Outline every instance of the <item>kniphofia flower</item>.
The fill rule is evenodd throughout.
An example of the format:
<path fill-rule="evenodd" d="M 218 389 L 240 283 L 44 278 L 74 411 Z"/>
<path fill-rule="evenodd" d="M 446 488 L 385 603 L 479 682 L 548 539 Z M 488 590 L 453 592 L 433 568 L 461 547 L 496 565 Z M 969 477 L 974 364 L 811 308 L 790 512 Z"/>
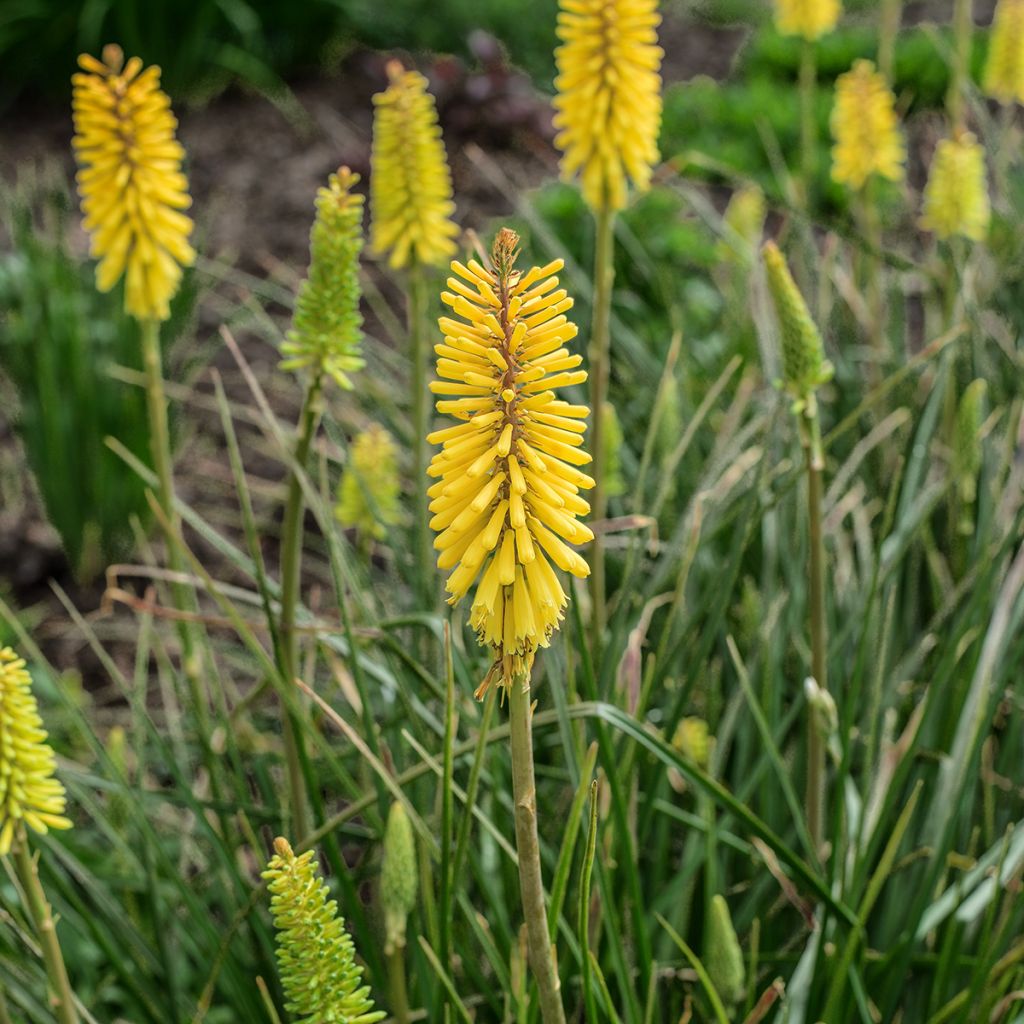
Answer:
<path fill-rule="evenodd" d="M 657 45 L 657 27 L 660 22 L 657 0 L 560 0 L 557 34 L 562 42 L 555 52 L 557 67 L 555 109 L 556 145 L 562 152 L 562 176 L 569 180 L 579 173 L 584 198 L 593 209 L 617 210 L 626 205 L 628 180 L 641 191 L 648 187 L 658 156 L 657 144 L 662 112 L 660 67 L 664 51 Z"/>
<path fill-rule="evenodd" d="M 904 176 L 905 147 L 895 108 L 895 98 L 884 78 L 870 61 L 862 59 L 855 62 L 853 68 L 837 78 L 835 105 L 832 113 L 831 126 L 834 141 L 832 179 L 857 191 L 863 187 L 873 173 L 894 182 L 902 181 Z"/>
<path fill-rule="evenodd" d="M 833 367 L 826 358 L 820 333 L 790 272 L 785 259 L 775 242 L 767 241 L 762 251 L 769 290 L 774 304 L 780 328 L 783 372 L 782 385 L 794 399 L 798 411 L 813 401 L 816 390 L 833 376 Z"/>
<path fill-rule="evenodd" d="M 194 263 L 195 253 L 188 241 L 193 223 L 183 212 L 191 203 L 181 166 L 185 153 L 175 136 L 177 124 L 167 96 L 160 89 L 160 67 L 143 68 L 142 60 L 134 56 L 126 64 L 119 46 L 106 46 L 102 62 L 89 55 L 79 56 L 80 71 L 73 76 L 74 151 L 80 169 L 76 177 L 93 257 L 100 259 L 96 272 L 97 288 L 106 292 L 125 277 L 125 310 L 139 320 L 165 320 L 170 315 L 169 304 L 178 289 L 184 268 Z"/>
<path fill-rule="evenodd" d="M 399 500 L 400 494 L 397 447 L 391 434 L 381 426 L 373 424 L 355 437 L 340 483 L 335 514 L 341 526 L 357 528 L 364 536 L 381 540 L 386 536 L 388 527 L 394 525 L 400 518 Z"/>
<path fill-rule="evenodd" d="M 391 806 L 386 824 L 380 887 L 385 929 L 385 952 L 388 956 L 394 951 L 405 947 L 408 916 L 416 906 L 418 887 L 418 873 L 415 840 L 410 821 L 403 805 L 397 801 Z"/>
<path fill-rule="evenodd" d="M 972 133 L 966 131 L 938 142 L 924 195 L 924 211 L 921 223 L 924 228 L 935 233 L 938 238 L 945 239 L 959 235 L 976 242 L 984 240 L 988 231 L 991 211 L 986 174 L 984 151 Z"/>
<path fill-rule="evenodd" d="M 986 93 L 1004 104 L 1016 102 L 1024 103 L 1024 0 L 1000 0 L 995 12 L 983 80 L 983 87 Z"/>
<path fill-rule="evenodd" d="M 814 41 L 835 28 L 841 14 L 841 0 L 775 0 L 775 25 L 780 34 L 800 36 L 809 41 Z"/>
<path fill-rule="evenodd" d="M 10 647 L 0 648 L 0 857 L 9 853 L 22 824 L 43 835 L 50 829 L 69 829 L 72 822 L 64 815 L 66 800 L 63 785 L 55 778 L 56 760 L 40 717 L 36 701 L 31 692 L 31 679 L 23 661 Z"/>
<path fill-rule="evenodd" d="M 277 838 L 274 843 L 275 853 L 264 874 L 271 897 L 271 911 L 277 931 L 277 955 L 282 986 L 287 1000 L 286 1008 L 297 1024 L 373 1024 L 387 1015 L 375 1010 L 369 988 L 362 980 L 362 967 L 357 964 L 354 945 L 335 902 L 328 899 L 328 889 L 319 875 L 313 850 L 297 856 L 284 838 Z"/>
<path fill-rule="evenodd" d="M 504 228 L 495 239 L 490 270 L 475 261 L 451 263 L 454 273 L 442 298 L 455 315 L 439 319 L 444 341 L 436 346 L 438 381 L 432 384 L 438 411 L 462 422 L 431 434 L 428 441 L 444 446 L 433 458 L 428 474 L 438 480 L 428 490 L 439 568 L 451 571 L 447 583 L 450 604 L 457 604 L 473 587 L 470 621 L 481 643 L 493 648 L 495 659 L 479 693 L 496 677 L 505 685 L 528 673 L 537 647 L 545 647 L 561 619 L 568 598 L 552 565 L 581 578 L 590 574 L 586 560 L 568 545 L 590 542 L 593 533 L 576 519 L 590 510 L 580 491 L 594 486 L 594 480 L 577 468 L 592 461 L 582 447 L 589 409 L 557 398 L 554 389 L 584 383 L 587 373 L 577 368 L 583 359 L 564 347 L 578 332 L 564 314 L 574 304 L 555 276 L 563 265 L 562 259 L 523 273 L 515 270 L 518 236 Z"/>
<path fill-rule="evenodd" d="M 400 268 L 411 264 L 442 265 L 455 253 L 458 228 L 452 220 L 454 209 L 451 178 L 435 105 L 424 76 L 393 61 L 388 63 L 389 88 L 372 98 L 375 106 L 371 160 L 371 246 L 376 253 L 388 256 L 390 266 Z"/>
<path fill-rule="evenodd" d="M 327 374 L 343 389 L 353 387 L 348 375 L 364 366 L 360 351 L 362 317 L 360 311 L 359 259 L 363 243 L 362 227 L 363 197 L 352 191 L 360 177 L 344 166 L 329 177 L 328 186 L 319 188 L 316 200 L 316 215 L 311 234 L 309 271 L 299 290 L 291 329 L 281 349 L 284 358 L 280 368 L 290 370 L 304 368 Z"/>

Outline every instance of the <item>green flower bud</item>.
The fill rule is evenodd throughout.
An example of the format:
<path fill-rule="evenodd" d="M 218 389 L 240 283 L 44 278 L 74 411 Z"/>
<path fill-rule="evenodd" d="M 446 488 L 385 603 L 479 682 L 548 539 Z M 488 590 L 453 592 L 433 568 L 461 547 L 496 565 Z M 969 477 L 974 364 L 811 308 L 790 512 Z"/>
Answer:
<path fill-rule="evenodd" d="M 407 917 L 416 906 L 417 896 L 417 863 L 415 843 L 412 828 L 402 803 L 394 802 L 389 812 L 384 839 L 384 854 L 381 879 L 381 899 L 385 921 L 386 945 L 385 950 L 388 954 L 406 945 Z"/>
<path fill-rule="evenodd" d="M 373 424 L 355 438 L 339 485 L 338 500 L 335 509 L 336 518 L 343 527 L 354 527 L 364 536 L 381 540 L 387 535 L 387 528 L 396 524 L 400 518 L 399 498 L 400 488 L 396 443 L 390 433 L 379 425 Z"/>
<path fill-rule="evenodd" d="M 703 959 L 710 978 L 722 1000 L 733 1007 L 743 999 L 746 987 L 745 963 L 731 918 L 727 902 L 722 896 L 716 894 L 712 899 L 707 931 L 707 948 Z"/>

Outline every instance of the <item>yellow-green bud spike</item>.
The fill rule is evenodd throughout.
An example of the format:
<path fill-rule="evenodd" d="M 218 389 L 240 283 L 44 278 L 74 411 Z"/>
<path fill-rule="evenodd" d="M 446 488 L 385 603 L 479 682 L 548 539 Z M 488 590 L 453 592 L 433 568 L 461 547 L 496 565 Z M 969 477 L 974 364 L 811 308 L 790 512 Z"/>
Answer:
<path fill-rule="evenodd" d="M 707 944 L 704 961 L 708 974 L 718 993 L 727 1004 L 734 1006 L 743 999 L 746 987 L 746 975 L 745 964 L 726 900 L 717 893 L 712 899 L 707 930 Z"/>
<path fill-rule="evenodd" d="M 957 410 L 953 450 L 953 471 L 961 500 L 967 504 L 973 504 L 976 497 L 976 481 L 982 462 L 981 428 L 984 418 L 984 408 L 987 391 L 987 382 L 983 379 L 976 379 L 964 391 Z"/>
<path fill-rule="evenodd" d="M 818 388 L 832 378 L 833 368 L 825 357 L 821 336 L 793 279 L 785 259 L 775 243 L 769 240 L 762 249 L 768 284 L 780 326 L 784 386 L 799 404 L 807 402 Z"/>
<path fill-rule="evenodd" d="M 307 369 L 329 375 L 343 390 L 353 387 L 348 375 L 364 366 L 360 351 L 362 317 L 360 311 L 359 261 L 363 243 L 362 227 L 363 197 L 351 191 L 360 178 L 345 166 L 329 178 L 328 185 L 319 189 L 316 200 L 316 216 L 311 233 L 311 258 L 308 274 L 298 293 L 291 330 L 281 348 L 284 358 L 280 365 L 285 370 Z"/>
<path fill-rule="evenodd" d="M 65 815 L 66 799 L 64 787 L 55 777 L 56 759 L 47 739 L 35 698 L 31 692 L 31 680 L 24 661 L 9 647 L 0 648 L 0 856 L 8 855 L 23 825 L 41 834 L 51 829 L 68 829 L 73 825 Z"/>
<path fill-rule="evenodd" d="M 1020 102 L 1024 104 L 1024 0 L 1000 0 L 995 11 L 983 81 L 984 91 L 1004 105 Z"/>
<path fill-rule="evenodd" d="M 705 720 L 698 717 L 685 717 L 679 722 L 672 740 L 672 746 L 685 757 L 704 771 L 708 768 L 715 741 Z"/>
<path fill-rule="evenodd" d="M 387 534 L 388 528 L 400 521 L 400 486 L 397 447 L 393 437 L 387 430 L 377 424 L 373 424 L 357 435 L 350 449 L 349 458 L 340 480 L 335 515 L 342 527 L 357 529 L 364 536 L 382 540 Z"/>
<path fill-rule="evenodd" d="M 624 494 L 626 490 L 626 484 L 623 476 L 621 455 L 624 441 L 621 425 L 614 406 L 609 402 L 605 402 L 602 409 L 603 427 L 605 493 L 609 497 L 615 497 Z"/>
<path fill-rule="evenodd" d="M 312 850 L 297 856 L 284 838 L 277 838 L 274 844 L 275 854 L 264 873 L 271 896 L 271 910 L 277 932 L 277 955 L 282 986 L 286 997 L 286 1008 L 297 1024 L 373 1024 L 386 1016 L 384 1012 L 375 1011 L 368 986 L 362 983 L 362 967 L 356 963 L 354 946 L 334 901 L 328 899 L 328 891 L 319 874 Z"/>
<path fill-rule="evenodd" d="M 719 257 L 724 261 L 747 268 L 752 265 L 761 242 L 766 214 L 766 205 L 764 193 L 758 186 L 753 185 L 734 191 L 723 215 L 723 235 L 717 247 Z"/>
<path fill-rule="evenodd" d="M 991 211 L 986 173 L 984 150 L 971 132 L 961 132 L 950 138 L 941 140 L 936 148 L 924 196 L 924 210 L 920 226 L 942 239 L 960 236 L 976 242 L 982 242 L 988 233 Z"/>
<path fill-rule="evenodd" d="M 384 914 L 386 942 L 385 951 L 389 956 L 393 951 L 406 947 L 407 917 L 416 906 L 418 877 L 415 841 L 411 825 L 402 803 L 395 802 L 389 811 L 384 838 L 384 854 L 381 879 L 381 901 Z"/>

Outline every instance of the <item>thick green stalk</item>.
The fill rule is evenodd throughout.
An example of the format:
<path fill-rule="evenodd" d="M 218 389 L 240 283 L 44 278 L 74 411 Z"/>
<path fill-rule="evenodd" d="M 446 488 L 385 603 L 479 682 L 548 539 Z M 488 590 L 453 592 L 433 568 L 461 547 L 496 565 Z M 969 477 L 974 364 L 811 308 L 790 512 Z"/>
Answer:
<path fill-rule="evenodd" d="M 398 1024 L 408 1024 L 410 1017 L 406 980 L 406 972 L 404 948 L 395 947 L 388 956 L 389 992 L 390 999 L 391 1019 Z"/>
<path fill-rule="evenodd" d="M 413 404 L 413 480 L 415 531 L 416 588 L 422 607 L 426 610 L 432 609 L 434 604 L 432 583 L 434 575 L 427 503 L 426 473 L 428 457 L 427 441 L 429 412 L 429 400 L 427 372 L 429 338 L 426 328 L 428 301 L 424 271 L 420 264 L 413 264 L 410 270 L 408 284 L 408 329 L 411 352 Z"/>
<path fill-rule="evenodd" d="M 825 563 L 822 521 L 822 503 L 824 460 L 820 427 L 815 401 L 812 395 L 804 414 L 804 421 L 808 490 L 810 626 L 811 633 L 812 675 L 818 688 L 824 693 L 828 691 L 826 654 L 827 646 L 825 593 Z M 819 708 L 808 705 L 808 733 L 806 810 L 809 830 L 816 853 L 822 849 L 824 818 L 826 777 L 824 729 Z"/>
<path fill-rule="evenodd" d="M 280 564 L 281 588 L 281 602 L 278 661 L 283 681 L 289 686 L 298 675 L 298 641 L 296 629 L 296 613 L 300 588 L 303 542 L 304 497 L 299 473 L 305 470 L 314 437 L 320 420 L 322 375 L 318 372 L 308 387 L 300 415 L 298 437 L 294 454 L 295 468 L 290 477 L 282 528 Z M 293 836 L 297 843 L 303 843 L 309 830 L 306 792 L 302 769 L 302 724 L 291 710 L 284 708 L 283 731 Z"/>
<path fill-rule="evenodd" d="M 878 67 L 881 74 L 891 86 L 893 82 L 895 47 L 901 24 L 902 14 L 902 0 L 882 0 L 882 5 L 879 48 L 878 53 Z"/>
<path fill-rule="evenodd" d="M 58 938 L 52 911 L 46 899 L 28 843 L 26 834 L 23 829 L 20 836 L 16 841 L 14 855 L 16 872 L 25 895 L 28 910 L 38 938 L 52 994 L 52 1004 L 57 1021 L 61 1024 L 78 1024 L 79 1019 Z"/>
<path fill-rule="evenodd" d="M 817 160 L 817 128 L 815 106 L 816 83 L 817 73 L 815 44 L 805 39 L 802 46 L 799 76 L 801 130 L 801 172 L 803 187 L 803 197 L 806 208 L 810 209 L 813 199 Z"/>
<path fill-rule="evenodd" d="M 954 40 L 954 59 L 953 74 L 947 101 L 950 121 L 955 131 L 965 128 L 964 95 L 968 78 L 970 55 L 974 27 L 972 14 L 973 0 L 955 0 L 953 16 Z"/>
<path fill-rule="evenodd" d="M 614 211 L 602 207 L 596 213 L 596 244 L 595 253 L 592 333 L 589 347 L 590 367 L 590 401 L 592 413 L 592 443 L 594 488 L 591 517 L 599 529 L 607 514 L 607 499 L 603 408 L 607 401 L 610 371 L 610 326 L 612 291 L 614 279 Z M 602 645 L 606 621 L 605 553 L 603 534 L 596 532 L 592 550 L 590 586 L 593 612 L 593 646 L 596 655 Z"/>
<path fill-rule="evenodd" d="M 533 754 L 530 689 L 528 677 L 514 680 L 509 689 L 510 738 L 516 837 L 521 897 L 527 932 L 529 961 L 538 986 L 540 1008 L 543 1024 L 565 1024 L 566 1019 L 562 1003 L 553 947 L 549 938 L 542 877 L 537 822 L 537 809 Z"/>
<path fill-rule="evenodd" d="M 215 760 L 210 741 L 209 700 L 202 679 L 202 668 L 192 623 L 185 617 L 194 610 L 194 599 L 189 589 L 179 578 L 185 571 L 185 564 L 175 536 L 181 534 L 181 520 L 176 508 L 166 394 L 164 389 L 160 340 L 160 326 L 157 320 L 140 321 L 145 376 L 151 452 L 158 483 L 158 499 L 167 524 L 167 554 L 169 567 L 176 576 L 171 585 L 171 595 L 174 607 L 184 615 L 177 625 L 182 654 L 181 666 L 187 682 L 213 795 L 219 800 L 219 785 Z"/>

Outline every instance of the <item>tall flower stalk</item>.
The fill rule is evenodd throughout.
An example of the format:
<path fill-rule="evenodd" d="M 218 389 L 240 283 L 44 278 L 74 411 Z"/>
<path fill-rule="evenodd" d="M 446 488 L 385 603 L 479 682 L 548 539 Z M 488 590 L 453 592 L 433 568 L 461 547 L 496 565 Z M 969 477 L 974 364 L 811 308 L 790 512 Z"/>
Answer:
<path fill-rule="evenodd" d="M 648 187 L 658 156 L 657 143 L 662 111 L 660 68 L 663 52 L 657 44 L 657 28 L 660 22 L 657 0 L 560 0 L 557 34 L 562 43 L 555 51 L 557 66 L 555 109 L 556 145 L 562 152 L 561 171 L 566 180 L 579 176 L 582 192 L 595 217 L 594 303 L 590 347 L 590 403 L 595 412 L 593 436 L 594 464 L 594 519 L 600 523 L 608 515 L 603 415 L 609 387 L 615 214 L 627 204 L 629 183 L 642 192 Z M 591 587 L 595 647 L 599 645 L 605 629 L 606 611 L 605 557 L 603 540 L 599 532 L 593 547 Z"/>
<path fill-rule="evenodd" d="M 416 563 L 421 602 L 428 606 L 433 604 L 430 588 L 430 550 L 425 498 L 422 483 L 427 461 L 428 401 L 427 382 L 428 340 L 427 331 L 428 299 L 426 269 L 432 266 L 442 266 L 455 252 L 458 229 L 452 219 L 455 210 L 450 172 L 433 97 L 429 93 L 427 80 L 418 72 L 404 69 L 398 61 L 390 61 L 387 67 L 389 88 L 374 97 L 375 110 L 371 159 L 371 248 L 379 255 L 386 256 L 390 267 L 407 272 L 408 329 L 412 372 L 413 454 L 416 535 L 415 540 Z"/>
<path fill-rule="evenodd" d="M 175 577 L 170 590 L 178 612 L 192 612 L 195 599 L 181 579 L 186 567 L 175 540 L 182 526 L 176 507 L 167 404 L 163 380 L 160 324 L 170 317 L 170 303 L 180 286 L 184 268 L 193 265 L 196 253 L 188 241 L 194 224 L 183 211 L 191 207 L 187 180 L 181 168 L 186 153 L 176 138 L 177 123 L 167 95 L 160 89 L 160 67 L 145 67 L 137 56 L 126 61 L 119 46 L 107 45 L 100 61 L 89 55 L 79 56 L 80 71 L 73 76 L 74 154 L 79 167 L 77 183 L 92 255 L 97 258 L 96 281 L 99 291 L 109 291 L 124 279 L 124 309 L 140 324 L 152 456 L 158 484 L 158 498 L 167 527 L 168 560 Z M 183 614 L 178 626 L 183 671 L 188 681 L 211 778 L 215 778 L 209 739 L 209 716 L 195 629 Z"/>
<path fill-rule="evenodd" d="M 838 22 L 842 10 L 840 0 L 775 0 L 775 25 L 780 34 L 799 37 L 802 41 L 799 77 L 801 139 L 801 173 L 804 191 L 804 201 L 810 206 L 817 167 L 818 130 L 816 114 L 817 64 L 816 43 L 821 36 L 833 30 Z"/>
<path fill-rule="evenodd" d="M 58 937 L 56 922 L 42 886 L 28 840 L 29 829 L 38 833 L 71 828 L 71 822 L 65 815 L 66 796 L 63 786 L 55 777 L 56 759 L 43 727 L 25 663 L 10 647 L 0 650 L 0 856 L 12 855 L 16 874 L 26 902 L 26 908 L 39 942 L 51 992 L 54 1011 L 60 1024 L 78 1024 L 78 1016 Z"/>
<path fill-rule="evenodd" d="M 578 332 L 565 315 L 573 303 L 555 276 L 564 264 L 561 260 L 523 272 L 517 271 L 518 236 L 505 228 L 495 238 L 489 269 L 474 261 L 451 263 L 454 274 L 441 298 L 455 314 L 438 321 L 444 338 L 437 346 L 437 410 L 461 422 L 431 434 L 428 441 L 442 446 L 431 462 L 430 475 L 438 480 L 428 491 L 439 567 L 450 572 L 446 585 L 451 605 L 472 593 L 469 622 L 494 658 L 477 693 L 478 698 L 494 683 L 508 692 L 515 817 L 521 893 L 532 970 L 536 978 L 544 1024 L 561 1024 L 565 1021 L 556 966 L 548 932 L 540 863 L 531 721 L 530 678 L 536 650 L 548 645 L 563 616 L 568 599 L 553 566 L 580 578 L 589 575 L 588 563 L 569 546 L 591 542 L 594 534 L 576 518 L 591 511 L 579 491 L 593 488 L 596 482 L 578 468 L 592 461 L 582 447 L 589 409 L 557 398 L 554 389 L 582 384 L 588 375 L 578 367 L 582 359 L 564 347 Z"/>
<path fill-rule="evenodd" d="M 361 338 L 360 289 L 358 275 L 359 259 L 363 243 L 362 227 L 363 197 L 353 191 L 360 178 L 344 166 L 318 192 L 310 245 L 310 267 L 297 297 L 292 326 L 282 347 L 282 369 L 305 371 L 308 375 L 293 455 L 295 468 L 290 474 L 282 527 L 280 563 L 280 618 L 277 642 L 277 663 L 282 677 L 287 685 L 299 674 L 296 618 L 299 601 L 304 530 L 303 523 L 305 505 L 301 479 L 321 420 L 324 385 L 330 380 L 345 391 L 352 387 L 350 375 L 364 365 L 359 353 Z M 302 768 L 302 724 L 292 709 L 284 708 L 283 731 L 293 832 L 302 841 L 309 831 L 306 791 Z"/>
<path fill-rule="evenodd" d="M 817 390 L 831 379 L 833 368 L 826 358 L 820 334 L 792 277 L 783 255 L 774 242 L 767 242 L 762 250 L 768 284 L 779 322 L 783 370 L 782 384 L 793 400 L 792 408 L 798 419 L 801 441 L 805 453 L 809 534 L 809 558 L 808 571 L 811 647 L 811 680 L 807 686 L 808 706 L 808 743 L 805 804 L 808 827 L 816 852 L 821 852 L 824 832 L 826 777 L 825 759 L 829 698 L 827 674 L 827 643 L 824 541 L 822 523 L 822 507 L 824 456 L 817 398 Z"/>

